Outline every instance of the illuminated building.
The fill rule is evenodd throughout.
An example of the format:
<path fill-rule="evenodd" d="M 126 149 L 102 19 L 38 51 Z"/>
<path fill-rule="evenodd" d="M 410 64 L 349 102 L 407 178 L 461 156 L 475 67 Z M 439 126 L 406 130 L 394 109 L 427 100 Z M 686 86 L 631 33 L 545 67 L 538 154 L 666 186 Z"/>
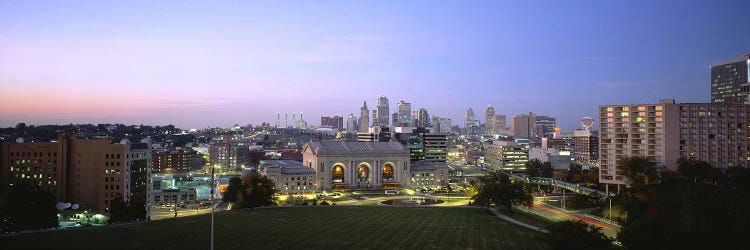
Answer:
<path fill-rule="evenodd" d="M 224 135 L 214 138 L 209 144 L 209 149 L 210 161 L 213 166 L 221 166 L 215 170 L 217 171 L 238 171 L 250 163 L 249 148 L 245 141 L 244 137 L 240 134 L 236 134 L 234 135 Z"/>
<path fill-rule="evenodd" d="M 676 104 L 674 100 L 663 100 L 657 104 L 611 105 L 600 106 L 600 129 L 599 146 L 600 182 L 610 184 L 625 184 L 626 180 L 616 161 L 622 157 L 635 156 L 647 157 L 659 167 L 676 170 L 676 163 L 679 158 L 686 158 L 706 161 L 713 166 L 722 169 L 735 166 L 746 168 L 750 167 L 750 105 L 744 104 L 696 103 Z"/>
<path fill-rule="evenodd" d="M 525 163 L 529 161 L 528 149 L 524 146 L 512 141 L 495 141 L 494 143 L 486 146 L 485 149 L 485 165 L 490 169 L 510 171 L 525 171 Z"/>
<path fill-rule="evenodd" d="M 114 144 L 110 138 L 92 139 L 81 139 L 74 136 L 60 136 L 57 142 L 3 143 L 0 157 L 2 181 L 0 189 L 4 193 L 12 190 L 11 183 L 22 181 L 42 187 L 53 193 L 58 201 L 76 203 L 87 209 L 102 211 L 111 206 L 112 200 L 120 198 L 131 203 L 145 206 L 148 212 L 148 194 L 152 187 L 148 184 L 151 177 L 151 142 L 133 143 L 126 139 Z"/>
<path fill-rule="evenodd" d="M 389 188 L 410 187 L 409 171 L 410 167 L 408 150 L 398 142 L 353 142 L 333 141 L 309 142 L 303 149 L 303 165 L 315 170 L 314 186 L 319 190 L 362 188 Z"/>
<path fill-rule="evenodd" d="M 262 160 L 258 168 L 258 172 L 263 176 L 266 176 L 274 182 L 274 187 L 277 193 L 303 193 L 315 191 L 315 178 L 316 174 L 314 169 L 309 167 L 304 166 L 301 162 L 292 160 Z"/>
<path fill-rule="evenodd" d="M 717 63 L 711 65 L 711 99 L 712 103 L 743 104 L 750 104 L 750 54 L 746 54 L 723 62 Z"/>
<path fill-rule="evenodd" d="M 546 116 L 536 116 L 535 119 L 535 126 L 536 131 L 535 133 L 536 137 L 545 138 L 553 138 L 554 133 L 554 129 L 556 125 L 556 119 L 552 117 Z"/>

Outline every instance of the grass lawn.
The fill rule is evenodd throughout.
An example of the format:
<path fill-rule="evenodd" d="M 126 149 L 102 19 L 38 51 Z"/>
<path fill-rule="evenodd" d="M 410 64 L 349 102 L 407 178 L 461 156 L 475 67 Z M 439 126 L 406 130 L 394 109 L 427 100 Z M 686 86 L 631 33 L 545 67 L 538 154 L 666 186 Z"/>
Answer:
<path fill-rule="evenodd" d="M 431 249 L 544 249 L 543 234 L 503 221 L 484 209 L 464 208 L 427 208 L 335 206 L 265 209 L 221 213 L 216 215 L 216 249 Z M 9 237 L 0 237 L 0 246 L 7 249 L 209 249 L 210 214 L 174 219 L 170 219 L 138 224 L 20 235 Z"/>
<path fill-rule="evenodd" d="M 514 208 L 512 213 L 504 209 L 499 209 L 500 212 L 510 217 L 522 222 L 539 227 L 546 228 L 554 222 L 550 220 L 539 215 L 516 208 Z"/>

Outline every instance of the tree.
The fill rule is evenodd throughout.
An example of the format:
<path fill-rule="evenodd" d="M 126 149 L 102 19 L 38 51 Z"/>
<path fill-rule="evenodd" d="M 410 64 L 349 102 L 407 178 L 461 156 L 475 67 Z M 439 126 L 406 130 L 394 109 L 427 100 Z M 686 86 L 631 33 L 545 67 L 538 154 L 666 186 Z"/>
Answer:
<path fill-rule="evenodd" d="M 536 177 L 540 176 L 541 170 L 543 164 L 540 160 L 536 159 L 533 159 L 525 163 L 526 170 L 526 174 L 530 177 Z"/>
<path fill-rule="evenodd" d="M 0 232 L 15 232 L 23 230 L 27 230 L 56 228 L 58 225 L 57 211 L 55 202 L 56 200 L 53 194 L 37 186 L 29 184 L 25 182 L 17 182 L 12 184 L 7 192 L 0 200 Z"/>
<path fill-rule="evenodd" d="M 713 167 L 707 162 L 702 160 L 697 160 L 691 159 L 681 158 L 677 161 L 678 167 L 678 171 L 682 176 L 695 182 L 704 181 L 712 175 L 712 171 Z"/>
<path fill-rule="evenodd" d="M 554 174 L 554 170 L 550 162 L 544 162 L 541 167 L 540 172 L 540 176 L 546 178 L 551 178 Z"/>
<path fill-rule="evenodd" d="M 629 185 L 634 187 L 647 185 L 659 182 L 656 167 L 656 163 L 644 157 L 637 157 L 626 157 L 622 158 L 617 162 L 618 168 L 623 171 Z"/>
<path fill-rule="evenodd" d="M 496 172 L 484 176 L 480 179 L 481 183 L 478 190 L 478 193 L 472 197 L 475 204 L 483 205 L 489 208 L 492 204 L 505 206 L 512 214 L 512 205 L 517 204 L 523 204 L 530 206 L 533 199 L 529 193 L 518 183 L 512 183 L 507 174 Z"/>
<path fill-rule="evenodd" d="M 601 228 L 589 225 L 581 221 L 558 221 L 549 226 L 550 233 L 547 236 L 546 240 L 553 249 L 568 250 L 566 249 L 585 250 L 615 249 L 612 244 L 612 239 L 606 236 L 601 232 Z"/>
<path fill-rule="evenodd" d="M 231 203 L 238 201 L 240 199 L 241 191 L 247 187 L 244 184 L 242 179 L 238 177 L 234 177 L 230 178 L 228 186 L 226 190 L 223 194 L 222 202 L 226 202 Z"/>
<path fill-rule="evenodd" d="M 232 209 L 250 208 L 273 205 L 273 196 L 275 192 L 273 182 L 265 176 L 262 176 L 256 172 L 250 172 L 241 177 L 245 187 L 240 194 L 238 201 L 234 202 Z"/>
<path fill-rule="evenodd" d="M 122 197 L 118 195 L 110 204 L 109 212 L 110 216 L 109 223 L 130 222 L 145 218 L 146 216 L 145 204 L 141 202 L 131 201 L 125 201 Z"/>

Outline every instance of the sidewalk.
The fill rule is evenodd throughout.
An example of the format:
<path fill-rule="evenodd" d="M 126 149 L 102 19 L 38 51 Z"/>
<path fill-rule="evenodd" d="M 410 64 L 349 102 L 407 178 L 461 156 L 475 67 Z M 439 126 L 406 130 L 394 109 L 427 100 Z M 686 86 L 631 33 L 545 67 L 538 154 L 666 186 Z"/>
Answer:
<path fill-rule="evenodd" d="M 517 220 L 505 215 L 501 213 L 495 208 L 490 208 L 489 210 L 498 217 L 504 220 L 515 224 L 524 227 L 537 231 L 545 233 L 549 233 L 549 231 L 545 229 L 534 226 Z"/>

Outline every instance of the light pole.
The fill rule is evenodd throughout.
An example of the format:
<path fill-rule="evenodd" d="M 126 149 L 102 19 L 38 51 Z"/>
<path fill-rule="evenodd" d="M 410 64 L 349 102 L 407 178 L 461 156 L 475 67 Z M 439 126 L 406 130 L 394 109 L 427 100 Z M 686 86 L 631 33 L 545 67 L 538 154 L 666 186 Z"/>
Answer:
<path fill-rule="evenodd" d="M 210 192 L 210 194 L 209 199 L 211 207 L 211 250 L 214 250 L 214 214 L 215 208 L 213 200 L 214 196 L 215 182 L 215 170 L 218 166 L 219 169 L 221 167 L 214 164 L 211 170 Z"/>

